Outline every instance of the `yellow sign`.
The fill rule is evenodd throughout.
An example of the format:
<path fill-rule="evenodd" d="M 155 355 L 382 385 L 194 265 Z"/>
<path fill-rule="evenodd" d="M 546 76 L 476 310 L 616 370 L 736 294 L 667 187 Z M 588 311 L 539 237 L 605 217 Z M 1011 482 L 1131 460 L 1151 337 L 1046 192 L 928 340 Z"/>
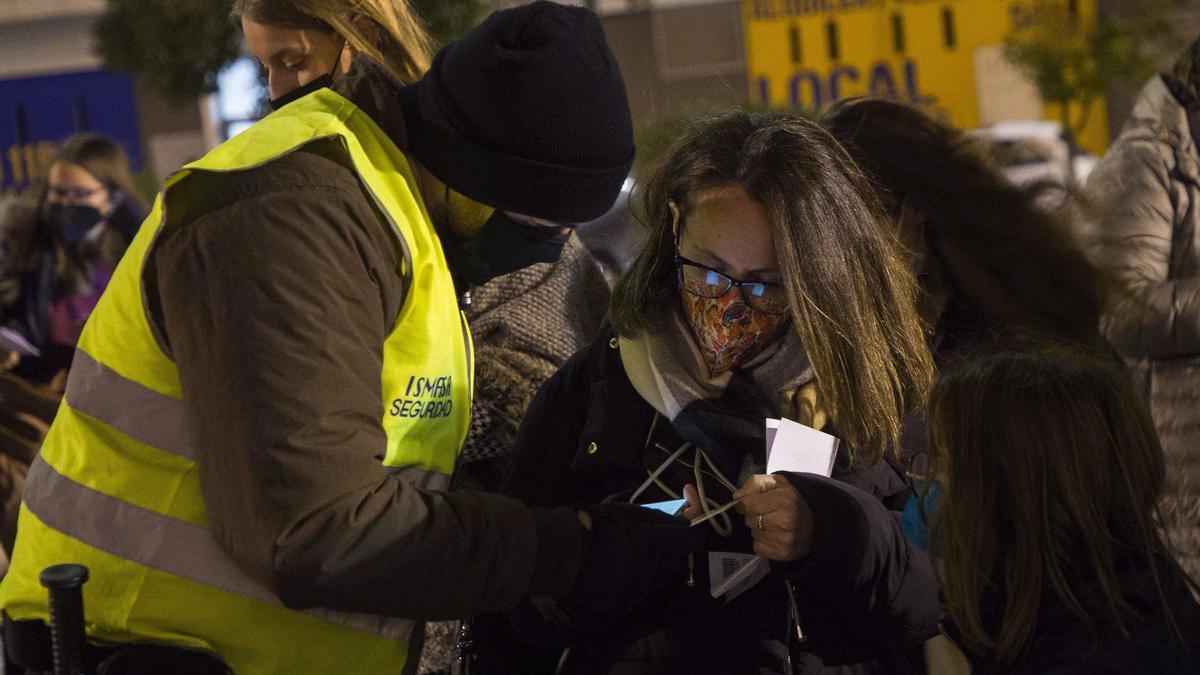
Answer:
<path fill-rule="evenodd" d="M 1033 89 L 1002 56 L 1003 39 L 1011 28 L 1015 10 L 1013 0 L 744 0 L 743 7 L 752 100 L 771 105 L 789 105 L 819 110 L 842 98 L 866 95 L 892 97 L 936 110 L 947 121 L 960 128 L 972 128 L 1000 121 L 1038 119 L 1059 120 L 1058 107 L 1043 105 Z M 1102 102 L 1095 102 L 1087 126 L 1078 139 L 1083 147 L 1101 154 L 1107 145 L 1109 136 Z M 1095 21 L 1096 0 L 1076 0 L 1081 20 Z"/>
<path fill-rule="evenodd" d="M 7 152 L 0 155 L 0 186 L 4 186 L 4 193 L 19 191 L 29 187 L 45 177 L 52 159 L 59 148 L 54 142 L 42 141 L 9 146 Z M 7 157 L 11 175 L 6 174 L 3 157 Z"/>

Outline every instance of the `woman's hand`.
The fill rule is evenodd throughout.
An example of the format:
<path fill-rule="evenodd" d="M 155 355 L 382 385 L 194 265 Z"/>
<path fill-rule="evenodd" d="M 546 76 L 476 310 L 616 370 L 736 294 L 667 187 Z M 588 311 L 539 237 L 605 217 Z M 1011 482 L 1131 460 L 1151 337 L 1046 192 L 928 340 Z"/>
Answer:
<path fill-rule="evenodd" d="M 736 510 L 745 516 L 746 523 L 752 532 L 755 553 L 773 561 L 786 562 L 797 560 L 810 552 L 815 529 L 813 512 L 802 496 L 786 479 L 773 475 L 756 475 L 749 478 L 733 498 L 742 500 Z"/>
<path fill-rule="evenodd" d="M 681 514 L 685 518 L 690 521 L 695 519 L 703 514 L 698 493 L 694 485 L 688 484 L 684 486 L 683 497 L 687 500 L 687 504 Z"/>

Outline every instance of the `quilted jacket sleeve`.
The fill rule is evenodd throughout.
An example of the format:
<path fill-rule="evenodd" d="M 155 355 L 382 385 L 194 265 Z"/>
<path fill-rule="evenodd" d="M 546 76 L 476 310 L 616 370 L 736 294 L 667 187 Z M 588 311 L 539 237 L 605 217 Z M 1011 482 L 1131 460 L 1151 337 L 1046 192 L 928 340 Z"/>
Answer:
<path fill-rule="evenodd" d="M 1115 347 L 1126 356 L 1159 359 L 1177 358 L 1200 354 L 1200 278 L 1174 276 L 1171 267 L 1173 241 L 1194 208 L 1174 174 L 1175 157 L 1171 147 L 1152 138 L 1134 138 L 1119 141 L 1098 165 L 1089 180 L 1088 190 L 1097 203 L 1096 243 L 1099 262 L 1118 282 L 1119 288 L 1106 320 L 1106 333 Z"/>

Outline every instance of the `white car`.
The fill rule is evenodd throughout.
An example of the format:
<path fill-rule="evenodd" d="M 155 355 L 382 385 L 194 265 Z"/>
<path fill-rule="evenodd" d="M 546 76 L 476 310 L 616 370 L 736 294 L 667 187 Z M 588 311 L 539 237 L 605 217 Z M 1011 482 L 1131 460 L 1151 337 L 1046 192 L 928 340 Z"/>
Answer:
<path fill-rule="evenodd" d="M 585 246 L 600 265 L 611 286 L 627 270 L 640 250 L 648 234 L 647 230 L 632 217 L 629 203 L 635 184 L 632 173 L 626 180 L 616 201 L 607 213 L 596 220 L 581 224 L 575 230 Z"/>
<path fill-rule="evenodd" d="M 969 132 L 972 136 L 987 144 L 992 157 L 1010 180 L 1017 185 L 1026 186 L 1037 183 L 1051 183 L 1066 186 L 1072 182 L 1068 170 L 1069 149 L 1059 123 L 1046 121 L 1029 121 L 1025 122 L 1006 122 Z M 1082 186 L 1098 159 L 1093 155 L 1079 150 L 1073 160 L 1074 173 L 1073 182 L 1075 186 Z"/>

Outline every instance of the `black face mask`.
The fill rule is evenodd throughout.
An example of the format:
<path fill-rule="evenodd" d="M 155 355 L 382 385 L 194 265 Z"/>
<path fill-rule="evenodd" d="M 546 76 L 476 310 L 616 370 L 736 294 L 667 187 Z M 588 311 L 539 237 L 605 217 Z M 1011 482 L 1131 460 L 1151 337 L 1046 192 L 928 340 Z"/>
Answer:
<path fill-rule="evenodd" d="M 91 230 L 105 220 L 105 215 L 99 210 L 93 207 L 76 205 L 48 204 L 45 208 L 43 221 L 54 240 L 68 246 L 73 246 L 82 241 Z"/>
<path fill-rule="evenodd" d="M 319 77 L 308 83 L 270 100 L 269 104 L 272 109 L 277 111 L 283 107 L 323 88 L 332 86 L 332 76 L 327 74 Z"/>
<path fill-rule="evenodd" d="M 269 105 L 273 110 L 277 111 L 283 107 L 323 88 L 331 87 L 333 83 L 333 75 L 336 71 L 341 61 L 341 57 L 346 45 L 344 41 L 339 49 L 333 66 L 329 73 L 325 74 L 278 97 L 269 101 Z"/>
<path fill-rule="evenodd" d="M 472 285 L 481 285 L 495 278 L 538 263 L 552 263 L 558 260 L 569 238 L 569 234 L 561 234 L 550 228 L 530 225 L 516 221 L 497 208 L 478 234 L 471 239 L 448 248 L 446 252 L 452 267 L 461 282 Z"/>

